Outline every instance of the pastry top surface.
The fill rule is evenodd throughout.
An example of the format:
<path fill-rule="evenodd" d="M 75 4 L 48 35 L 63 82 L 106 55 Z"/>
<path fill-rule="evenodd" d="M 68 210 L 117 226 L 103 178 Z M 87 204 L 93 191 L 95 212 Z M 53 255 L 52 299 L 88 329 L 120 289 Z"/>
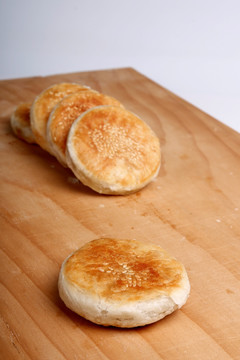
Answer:
<path fill-rule="evenodd" d="M 146 244 L 133 240 L 120 240 L 104 238 L 92 241 L 81 248 L 74 253 L 65 261 L 64 268 L 64 274 L 66 281 L 74 287 L 78 288 L 94 296 L 121 303 L 150 300 L 161 295 L 171 296 L 171 293 L 178 289 L 182 284 L 185 271 L 183 265 L 174 258 L 170 256 L 160 246 Z"/>
<path fill-rule="evenodd" d="M 133 113 L 123 108 L 105 105 L 93 108 L 85 112 L 73 123 L 68 136 L 67 145 L 67 149 L 69 165 L 76 174 L 82 176 L 83 183 L 96 188 L 98 192 L 131 191 L 137 190 L 145 185 L 156 176 L 160 167 L 161 156 L 159 139 L 146 123 Z"/>

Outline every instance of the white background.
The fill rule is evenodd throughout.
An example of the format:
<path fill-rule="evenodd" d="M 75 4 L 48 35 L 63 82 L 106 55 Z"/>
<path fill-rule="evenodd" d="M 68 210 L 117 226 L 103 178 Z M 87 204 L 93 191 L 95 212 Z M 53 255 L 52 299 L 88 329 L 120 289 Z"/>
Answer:
<path fill-rule="evenodd" d="M 132 67 L 193 104 L 227 125 L 240 132 L 240 0 L 234 0 L 129 0 L 115 1 L 111 0 L 0 0 L 0 79 L 34 76 L 122 67 Z"/>

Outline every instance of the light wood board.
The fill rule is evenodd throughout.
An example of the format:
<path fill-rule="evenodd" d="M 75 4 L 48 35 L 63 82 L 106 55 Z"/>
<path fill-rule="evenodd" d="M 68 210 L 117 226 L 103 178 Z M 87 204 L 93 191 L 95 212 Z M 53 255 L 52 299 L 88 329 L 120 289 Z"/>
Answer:
<path fill-rule="evenodd" d="M 0 263 L 0 358 L 6 360 L 11 359 L 58 360 L 62 359 L 75 360 L 177 359 L 202 360 L 216 359 L 221 360 L 240 359 L 240 135 L 131 68 L 117 69 L 0 81 L 0 160 L 1 164 L 0 173 L 1 254 Z M 76 181 L 70 170 L 64 168 L 53 158 L 36 145 L 30 145 L 16 138 L 11 131 L 9 120 L 12 112 L 18 103 L 31 101 L 46 87 L 61 81 L 81 82 L 120 100 L 127 108 L 140 116 L 150 125 L 160 138 L 162 153 L 162 165 L 158 178 L 138 193 L 127 196 L 106 196 L 97 194 Z M 128 329 L 106 328 L 92 324 L 65 308 L 58 295 L 57 282 L 60 266 L 65 257 L 84 243 L 103 236 L 121 238 L 133 238 L 160 245 L 185 265 L 191 282 L 191 294 L 184 307 L 159 322 L 142 328 Z"/>

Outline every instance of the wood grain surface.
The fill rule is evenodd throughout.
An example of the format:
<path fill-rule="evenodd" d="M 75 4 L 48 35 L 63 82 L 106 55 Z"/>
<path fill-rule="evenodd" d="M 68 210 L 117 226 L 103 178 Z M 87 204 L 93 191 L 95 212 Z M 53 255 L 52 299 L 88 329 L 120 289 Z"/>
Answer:
<path fill-rule="evenodd" d="M 131 68 L 119 69 L 0 81 L 1 150 L 0 191 L 1 230 L 0 287 L 0 359 L 71 360 L 176 359 L 203 360 L 216 359 L 221 360 L 240 359 L 240 135 Z M 30 145 L 16 138 L 12 133 L 9 122 L 12 111 L 18 103 L 32 101 L 38 93 L 49 85 L 63 81 L 71 81 L 83 83 L 120 100 L 129 109 L 141 116 L 154 130 L 160 138 L 162 151 L 162 165 L 158 178 L 140 192 L 127 196 L 106 196 L 95 193 L 77 181 L 70 170 L 64 168 L 53 158 L 36 145 Z M 135 329 L 106 328 L 92 324 L 67 309 L 59 298 L 57 287 L 58 274 L 62 262 L 70 253 L 88 241 L 103 236 L 121 238 L 133 238 L 160 245 L 185 264 L 191 283 L 191 294 L 184 307 L 155 324 Z"/>

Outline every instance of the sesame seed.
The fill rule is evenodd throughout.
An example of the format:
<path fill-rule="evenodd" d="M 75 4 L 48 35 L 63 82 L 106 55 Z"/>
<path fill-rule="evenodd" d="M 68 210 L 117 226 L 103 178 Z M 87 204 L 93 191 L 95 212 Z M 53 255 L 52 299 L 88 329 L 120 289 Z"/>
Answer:
<path fill-rule="evenodd" d="M 88 135 L 98 152 L 102 157 L 112 159 L 117 156 L 122 156 L 124 153 L 124 157 L 128 158 L 129 161 L 135 164 L 142 160 L 143 146 L 130 137 L 127 132 L 125 128 L 105 123 L 92 130 L 88 131 Z"/>

